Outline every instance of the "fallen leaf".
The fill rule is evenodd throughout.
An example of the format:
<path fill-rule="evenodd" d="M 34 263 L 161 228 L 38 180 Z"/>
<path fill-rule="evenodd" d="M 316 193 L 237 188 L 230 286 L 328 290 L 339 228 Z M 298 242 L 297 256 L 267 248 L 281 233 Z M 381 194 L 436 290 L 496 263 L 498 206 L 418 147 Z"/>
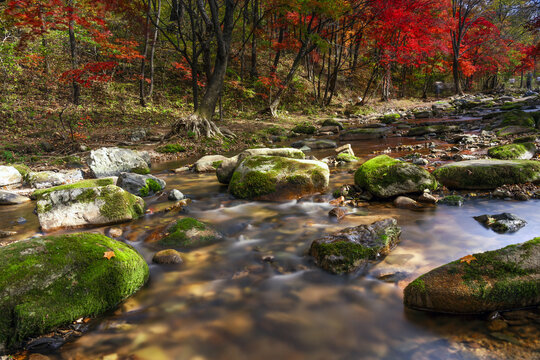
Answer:
<path fill-rule="evenodd" d="M 460 260 L 460 262 L 467 262 L 467 264 L 470 264 L 472 261 L 477 260 L 473 255 L 467 255 L 463 257 Z"/>
<path fill-rule="evenodd" d="M 106 251 L 108 252 L 104 252 L 104 256 L 103 257 L 108 259 L 109 260 L 113 257 L 115 257 L 115 255 L 114 251 Z"/>

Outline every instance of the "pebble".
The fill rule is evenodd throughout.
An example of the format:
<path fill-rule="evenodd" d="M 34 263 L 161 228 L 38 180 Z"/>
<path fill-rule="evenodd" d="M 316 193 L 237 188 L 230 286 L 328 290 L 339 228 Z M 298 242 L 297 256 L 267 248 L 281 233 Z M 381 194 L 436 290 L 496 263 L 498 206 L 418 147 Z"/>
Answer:
<path fill-rule="evenodd" d="M 168 195 L 168 200 L 173 201 L 179 201 L 184 199 L 184 197 L 185 197 L 183 193 L 176 189 L 174 189 L 170 191 Z"/>
<path fill-rule="evenodd" d="M 123 232 L 124 231 L 120 228 L 114 227 L 109 229 L 109 236 L 113 238 L 117 238 L 122 236 Z"/>
<path fill-rule="evenodd" d="M 179 264 L 183 263 L 183 260 L 181 256 L 181 253 L 173 249 L 167 249 L 158 252 L 154 255 L 152 261 L 157 264 Z"/>
<path fill-rule="evenodd" d="M 344 218 L 347 214 L 348 213 L 344 210 L 338 207 L 334 208 L 329 211 L 329 216 L 332 217 L 336 218 L 339 221 Z"/>

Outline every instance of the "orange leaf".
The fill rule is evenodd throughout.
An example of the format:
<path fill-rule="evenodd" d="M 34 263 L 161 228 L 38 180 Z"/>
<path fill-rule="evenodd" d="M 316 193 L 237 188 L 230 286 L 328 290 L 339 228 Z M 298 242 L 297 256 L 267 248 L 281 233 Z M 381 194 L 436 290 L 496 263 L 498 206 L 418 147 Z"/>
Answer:
<path fill-rule="evenodd" d="M 115 255 L 114 251 L 106 251 L 108 252 L 104 252 L 104 256 L 103 257 L 108 259 L 109 260 L 113 257 L 115 257 Z"/>
<path fill-rule="evenodd" d="M 469 264 L 474 260 L 478 260 L 472 255 L 467 255 L 463 257 L 460 260 L 460 262 L 467 262 Z"/>

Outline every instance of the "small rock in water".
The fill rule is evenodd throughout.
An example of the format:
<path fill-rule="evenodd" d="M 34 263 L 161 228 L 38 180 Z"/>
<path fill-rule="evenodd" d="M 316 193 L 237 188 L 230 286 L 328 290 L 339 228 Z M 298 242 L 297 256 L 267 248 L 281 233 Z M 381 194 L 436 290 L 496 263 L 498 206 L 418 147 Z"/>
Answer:
<path fill-rule="evenodd" d="M 450 195 L 445 197 L 444 197 L 441 202 L 447 205 L 452 206 L 458 206 L 458 207 L 463 205 L 464 198 L 462 196 L 458 195 Z"/>
<path fill-rule="evenodd" d="M 176 189 L 174 189 L 170 191 L 168 195 L 168 199 L 171 201 L 179 201 L 184 199 L 184 194 L 178 190 Z"/>
<path fill-rule="evenodd" d="M 109 230 L 109 236 L 113 238 L 117 238 L 122 236 L 123 232 L 124 231 L 120 228 L 114 227 Z"/>
<path fill-rule="evenodd" d="M 0 238 L 5 238 L 16 235 L 17 233 L 18 232 L 12 231 L 6 231 L 0 230 Z"/>
<path fill-rule="evenodd" d="M 20 217 L 15 221 L 19 224 L 23 224 L 27 222 L 28 220 L 23 217 Z"/>
<path fill-rule="evenodd" d="M 483 215 L 474 217 L 474 219 L 496 232 L 499 233 L 515 232 L 525 226 L 527 222 L 513 214 L 507 213 L 501 213 L 503 214 L 491 215 Z"/>
<path fill-rule="evenodd" d="M 348 213 L 344 210 L 338 207 L 336 207 L 329 211 L 329 216 L 332 217 L 336 218 L 339 221 L 344 218 L 347 214 Z"/>
<path fill-rule="evenodd" d="M 30 198 L 13 193 L 5 191 L 0 191 L 0 205 L 12 205 L 21 204 L 30 201 Z"/>
<path fill-rule="evenodd" d="M 429 164 L 428 160 L 421 158 L 417 158 L 413 160 L 413 164 L 415 165 L 424 166 Z"/>
<path fill-rule="evenodd" d="M 421 204 L 410 198 L 402 196 L 400 196 L 394 200 L 394 204 L 397 208 L 408 209 L 415 210 L 413 209 L 418 209 L 422 207 Z"/>
<path fill-rule="evenodd" d="M 425 192 L 418 198 L 418 202 L 432 204 L 436 204 L 438 201 L 438 199 L 434 197 L 434 196 L 430 194 Z"/>
<path fill-rule="evenodd" d="M 153 256 L 152 261 L 157 264 L 182 264 L 183 262 L 181 255 L 181 253 L 173 249 L 167 249 L 158 252 Z"/>

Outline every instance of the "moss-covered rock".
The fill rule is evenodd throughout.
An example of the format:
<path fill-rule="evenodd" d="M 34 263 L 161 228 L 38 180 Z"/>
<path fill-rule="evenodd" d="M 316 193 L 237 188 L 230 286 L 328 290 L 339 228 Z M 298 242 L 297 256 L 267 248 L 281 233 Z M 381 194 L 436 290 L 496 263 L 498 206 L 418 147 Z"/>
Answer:
<path fill-rule="evenodd" d="M 31 197 L 39 200 L 41 196 L 50 193 L 54 191 L 66 190 L 70 189 L 83 188 L 98 187 L 110 185 L 115 185 L 115 180 L 112 178 L 103 178 L 101 179 L 90 179 L 77 182 L 72 184 L 62 185 L 50 188 L 36 190 L 33 192 Z"/>
<path fill-rule="evenodd" d="M 310 135 L 314 134 L 317 130 L 315 126 L 308 122 L 304 122 L 302 123 L 297 125 L 291 130 L 294 132 L 300 134 L 305 134 Z"/>
<path fill-rule="evenodd" d="M 141 198 L 133 195 L 114 185 L 110 185 L 102 187 L 66 189 L 49 192 L 41 195 L 37 203 L 37 214 L 41 226 L 44 231 L 49 231 L 62 228 L 73 228 L 87 226 L 96 226 L 112 224 L 133 220 L 143 215 L 145 204 Z"/>
<path fill-rule="evenodd" d="M 381 155 L 367 161 L 359 167 L 355 174 L 355 184 L 368 191 L 379 198 L 386 198 L 411 193 L 417 193 L 422 192 L 427 189 L 432 190 L 436 190 L 438 185 L 434 177 L 426 170 L 416 165 L 394 159 L 386 155 Z"/>
<path fill-rule="evenodd" d="M 533 158 L 536 153 L 536 147 L 534 143 L 515 143 L 513 144 L 504 145 L 491 148 L 488 151 L 488 155 L 493 158 L 505 160 L 518 159 L 529 159 Z"/>
<path fill-rule="evenodd" d="M 535 127 L 536 124 L 533 117 L 531 114 L 520 110 L 512 110 L 502 114 L 502 119 L 501 126 L 514 126 Z"/>
<path fill-rule="evenodd" d="M 224 239 L 223 235 L 208 225 L 193 218 L 187 217 L 177 221 L 168 227 L 166 236 L 157 241 L 161 247 L 169 247 L 187 249 L 192 249 L 213 244 Z"/>
<path fill-rule="evenodd" d="M 148 279 L 148 266 L 139 254 L 130 246 L 98 234 L 80 233 L 66 235 L 35 238 L 11 244 L 0 249 L 0 329 L 0 352 L 11 350 L 21 345 L 23 341 L 32 336 L 41 335 L 84 316 L 95 316 L 111 309 L 138 290 Z M 104 252 L 114 251 L 114 257 L 104 259 Z"/>
<path fill-rule="evenodd" d="M 165 188 L 166 184 L 164 180 L 158 178 L 151 175 L 143 175 L 131 173 L 122 173 L 119 177 L 117 182 L 117 186 L 118 186 L 134 195 L 145 197 L 153 195 L 161 191 Z"/>
<path fill-rule="evenodd" d="M 342 152 L 337 155 L 336 158 L 339 161 L 350 163 L 351 162 L 357 162 L 361 159 L 357 157 L 346 152 Z"/>
<path fill-rule="evenodd" d="M 357 227 L 348 228 L 314 241 L 311 246 L 310 251 L 310 255 L 314 257 L 316 264 L 325 270 L 336 274 L 349 273 L 365 267 L 370 261 L 379 260 L 388 254 L 397 245 L 401 231 L 397 224 L 396 220 L 390 218 L 384 220 L 378 221 L 370 225 L 361 225 Z"/>
<path fill-rule="evenodd" d="M 229 158 L 223 161 L 217 166 L 216 173 L 219 182 L 223 184 L 229 184 L 236 168 L 245 158 L 252 156 L 277 156 L 298 159 L 305 159 L 305 154 L 301 150 L 294 148 L 256 148 L 246 150 L 239 154 L 231 158 Z"/>
<path fill-rule="evenodd" d="M 448 164 L 436 169 L 433 173 L 439 182 L 451 189 L 468 189 L 472 190 L 493 189 L 506 184 L 517 184 L 540 181 L 540 162 L 529 160 L 471 160 Z"/>
<path fill-rule="evenodd" d="M 377 128 L 359 128 L 346 131 L 340 134 L 340 140 L 362 140 L 383 138 L 387 136 L 387 135 L 391 133 L 392 129 L 388 127 L 381 127 Z"/>
<path fill-rule="evenodd" d="M 276 156 L 252 156 L 247 158 L 238 166 L 233 175 L 229 187 L 230 193 L 237 198 L 255 200 L 266 200 L 275 201 L 288 200 L 325 191 L 329 183 L 329 170 L 327 165 L 321 161 L 295 159 Z"/>
<path fill-rule="evenodd" d="M 431 133 L 439 134 L 460 132 L 461 131 L 458 126 L 438 125 L 433 125 L 431 126 L 426 126 L 416 127 L 412 128 L 408 131 L 407 136 L 422 136 Z"/>
<path fill-rule="evenodd" d="M 321 124 L 322 127 L 331 126 L 336 126 L 341 130 L 345 129 L 344 128 L 343 124 L 339 121 L 334 119 L 325 119 Z"/>
<path fill-rule="evenodd" d="M 409 284 L 404 290 L 404 302 L 406 306 L 416 309 L 450 313 L 472 314 L 515 309 L 531 306 L 536 306 L 540 304 L 540 237 L 524 243 L 508 246 L 502 249 L 472 255 L 450 263 L 435 269 L 421 276 Z"/>
<path fill-rule="evenodd" d="M 28 175 L 26 180 L 28 184 L 34 188 L 38 189 L 42 189 L 77 182 L 83 180 L 83 176 L 81 170 L 69 170 L 65 171 L 55 172 L 51 171 L 31 172 Z"/>
<path fill-rule="evenodd" d="M 519 126 L 515 126 L 511 125 L 512 126 L 506 126 L 501 128 L 496 131 L 496 135 L 500 137 L 523 134 L 533 132 L 535 132 L 535 129 L 530 127 Z"/>

